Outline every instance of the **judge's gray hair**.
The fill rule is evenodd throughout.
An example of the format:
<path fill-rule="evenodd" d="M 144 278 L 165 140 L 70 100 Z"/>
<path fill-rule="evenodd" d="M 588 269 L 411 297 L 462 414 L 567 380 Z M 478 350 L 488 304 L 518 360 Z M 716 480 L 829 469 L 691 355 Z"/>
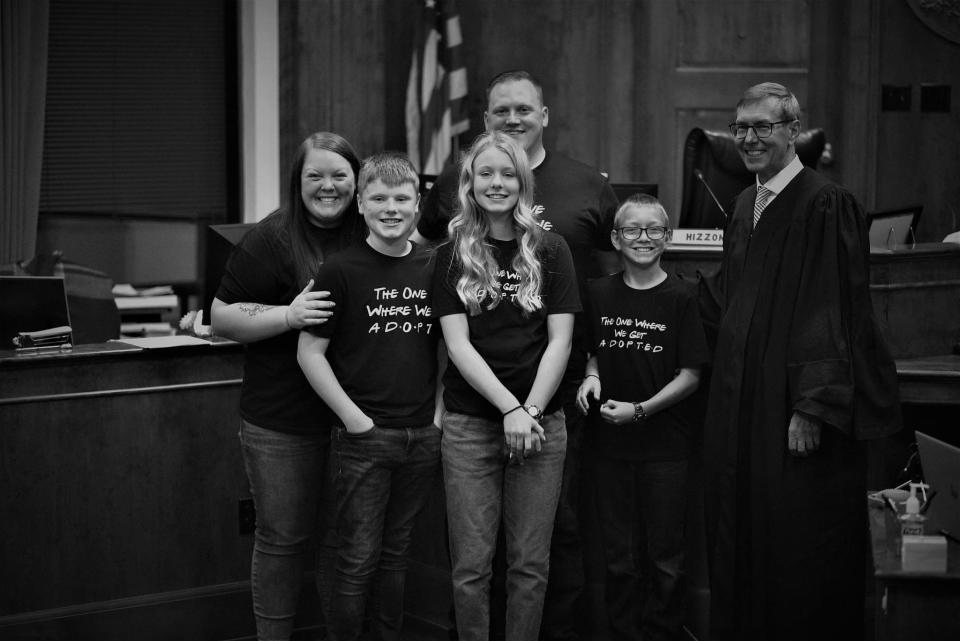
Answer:
<path fill-rule="evenodd" d="M 744 106 L 753 104 L 771 98 L 777 101 L 782 114 L 781 118 L 785 120 L 800 120 L 801 112 L 799 102 L 794 94 L 781 84 L 770 82 L 765 82 L 753 86 L 747 89 L 736 106 L 737 110 Z"/>

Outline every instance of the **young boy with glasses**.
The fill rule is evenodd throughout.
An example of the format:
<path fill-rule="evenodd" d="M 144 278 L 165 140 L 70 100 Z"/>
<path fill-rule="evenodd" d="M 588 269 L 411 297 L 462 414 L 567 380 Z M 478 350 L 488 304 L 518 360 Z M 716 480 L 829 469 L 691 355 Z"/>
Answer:
<path fill-rule="evenodd" d="M 617 211 L 610 239 L 622 258 L 623 272 L 592 281 L 588 286 L 587 319 L 591 332 L 591 353 L 577 397 L 579 411 L 594 414 L 594 424 L 587 434 L 597 457 L 596 471 L 597 507 L 606 564 L 606 597 L 610 626 L 615 639 L 680 639 L 682 625 L 685 492 L 693 424 L 677 403 L 697 390 L 701 366 L 710 361 L 694 289 L 664 272 L 659 262 L 671 233 L 667 214 L 657 199 L 639 193 L 627 199 Z"/>

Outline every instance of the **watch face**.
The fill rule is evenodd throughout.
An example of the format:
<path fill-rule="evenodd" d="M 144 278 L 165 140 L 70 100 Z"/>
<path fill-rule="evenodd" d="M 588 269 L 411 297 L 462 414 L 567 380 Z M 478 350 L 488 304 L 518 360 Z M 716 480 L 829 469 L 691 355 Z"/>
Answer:
<path fill-rule="evenodd" d="M 541 414 L 540 409 L 535 405 L 530 405 L 525 407 L 526 411 L 534 418 L 539 418 Z"/>

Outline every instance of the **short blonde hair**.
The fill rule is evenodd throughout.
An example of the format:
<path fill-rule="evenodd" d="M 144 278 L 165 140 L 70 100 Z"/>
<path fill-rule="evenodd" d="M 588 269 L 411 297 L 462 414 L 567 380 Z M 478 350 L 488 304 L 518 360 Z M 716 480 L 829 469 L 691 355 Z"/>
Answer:
<path fill-rule="evenodd" d="M 614 227 L 619 227 L 628 209 L 632 207 L 648 207 L 654 209 L 662 219 L 665 227 L 669 230 L 671 228 L 668 214 L 658 199 L 647 194 L 638 193 L 630 196 L 619 205 L 614 218 Z"/>
<path fill-rule="evenodd" d="M 370 156 L 363 161 L 358 178 L 358 187 L 357 192 L 361 197 L 366 187 L 374 181 L 379 180 L 389 187 L 397 187 L 404 184 L 409 184 L 413 185 L 415 193 L 419 191 L 419 175 L 410 160 L 405 154 L 397 152 L 382 152 Z"/>

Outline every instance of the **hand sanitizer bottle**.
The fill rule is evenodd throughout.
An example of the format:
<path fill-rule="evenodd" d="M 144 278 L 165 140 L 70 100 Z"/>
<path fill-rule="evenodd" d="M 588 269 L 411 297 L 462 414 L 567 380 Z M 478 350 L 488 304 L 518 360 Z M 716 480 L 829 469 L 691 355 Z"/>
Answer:
<path fill-rule="evenodd" d="M 916 495 L 916 490 L 921 484 L 910 482 L 910 497 L 905 501 L 906 513 L 900 516 L 901 526 L 901 536 L 906 535 L 913 535 L 922 536 L 924 532 L 924 522 L 927 518 L 919 513 L 920 505 L 919 500 Z"/>

